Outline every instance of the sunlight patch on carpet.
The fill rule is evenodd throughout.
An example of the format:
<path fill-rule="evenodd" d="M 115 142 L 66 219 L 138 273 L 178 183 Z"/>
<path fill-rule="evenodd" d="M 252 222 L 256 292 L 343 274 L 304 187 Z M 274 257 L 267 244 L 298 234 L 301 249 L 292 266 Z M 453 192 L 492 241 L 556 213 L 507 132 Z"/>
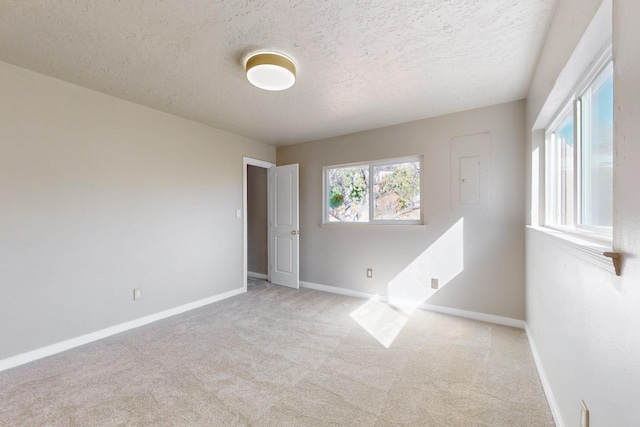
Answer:
<path fill-rule="evenodd" d="M 406 323 L 408 318 L 395 310 L 388 305 L 379 301 L 379 296 L 376 295 L 354 311 L 350 315 L 353 319 L 381 344 L 388 349 Z"/>

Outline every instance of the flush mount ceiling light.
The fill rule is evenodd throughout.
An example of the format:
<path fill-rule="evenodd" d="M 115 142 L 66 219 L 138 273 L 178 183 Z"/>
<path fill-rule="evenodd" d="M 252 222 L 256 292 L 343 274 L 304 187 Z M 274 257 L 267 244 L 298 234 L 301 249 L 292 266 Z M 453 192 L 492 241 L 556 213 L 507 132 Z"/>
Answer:
<path fill-rule="evenodd" d="M 296 77 L 296 68 L 294 62 L 288 57 L 282 54 L 274 52 L 259 52 L 249 56 L 246 61 L 246 76 L 250 83 L 257 87 L 265 90 L 276 91 L 288 89 L 295 83 Z"/>

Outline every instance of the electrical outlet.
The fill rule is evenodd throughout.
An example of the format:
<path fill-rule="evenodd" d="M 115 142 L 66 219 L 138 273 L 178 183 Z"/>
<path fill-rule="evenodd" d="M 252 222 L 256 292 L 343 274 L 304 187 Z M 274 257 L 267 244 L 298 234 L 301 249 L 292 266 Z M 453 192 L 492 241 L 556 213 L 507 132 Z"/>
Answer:
<path fill-rule="evenodd" d="M 589 411 L 584 401 L 582 400 L 580 401 L 581 405 L 581 416 L 580 427 L 589 427 Z"/>
<path fill-rule="evenodd" d="M 367 268 L 366 273 L 367 278 L 372 278 L 373 276 L 372 268 Z"/>
<path fill-rule="evenodd" d="M 432 278 L 431 281 L 431 288 L 434 289 L 438 289 L 439 287 L 439 280 L 436 278 Z"/>
<path fill-rule="evenodd" d="M 134 300 L 138 300 L 142 298 L 141 293 L 141 288 L 135 288 L 133 291 L 133 298 Z"/>

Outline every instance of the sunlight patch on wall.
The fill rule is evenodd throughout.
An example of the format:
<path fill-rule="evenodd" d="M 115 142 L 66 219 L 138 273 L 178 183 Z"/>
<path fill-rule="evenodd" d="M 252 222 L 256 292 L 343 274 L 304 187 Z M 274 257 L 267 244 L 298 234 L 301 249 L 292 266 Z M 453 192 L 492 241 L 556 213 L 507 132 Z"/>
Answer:
<path fill-rule="evenodd" d="M 387 349 L 393 342 L 406 323 L 408 318 L 388 305 L 380 301 L 377 294 L 349 315 L 372 336 Z"/>
<path fill-rule="evenodd" d="M 430 297 L 464 270 L 464 222 L 462 217 L 435 242 L 399 273 L 388 285 L 388 304 L 381 302 L 378 294 L 351 313 L 351 317 L 372 336 L 386 348 L 389 348 L 407 322 L 410 314 Z M 432 289 L 431 284 L 434 278 L 438 279 L 439 284 L 438 289 Z"/>
<path fill-rule="evenodd" d="M 464 218 L 461 218 L 435 242 L 392 279 L 388 285 L 388 291 L 389 303 L 409 313 L 413 311 L 446 285 L 454 278 L 464 270 Z M 432 279 L 438 279 L 438 289 L 432 289 Z"/>

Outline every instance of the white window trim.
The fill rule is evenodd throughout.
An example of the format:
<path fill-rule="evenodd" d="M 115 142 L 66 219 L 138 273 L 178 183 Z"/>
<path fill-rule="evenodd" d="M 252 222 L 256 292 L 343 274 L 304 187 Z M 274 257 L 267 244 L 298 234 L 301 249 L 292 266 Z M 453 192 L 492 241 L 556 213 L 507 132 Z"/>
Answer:
<path fill-rule="evenodd" d="M 550 185 L 547 172 L 551 167 L 551 160 L 549 154 L 549 145 L 548 141 L 552 138 L 555 131 L 560 124 L 569 113 L 573 114 L 574 109 L 573 94 L 572 97 L 567 100 L 562 108 L 558 111 L 545 130 L 545 207 L 544 224 L 551 228 L 567 230 L 573 230 L 573 227 L 563 227 L 555 224 L 551 218 L 550 206 L 554 204 L 552 199 L 556 199 L 555 191 L 550 191 L 549 185 Z M 574 124 L 574 145 L 576 144 L 575 131 L 575 121 Z M 576 157 L 574 154 L 574 170 L 576 167 Z M 575 181 L 574 183 L 574 195 L 575 193 Z M 575 224 L 575 218 L 573 220 Z"/>
<path fill-rule="evenodd" d="M 341 229 L 345 227 L 348 227 L 352 229 L 370 230 L 374 229 L 379 230 L 413 231 L 422 231 L 427 229 L 427 224 L 415 224 L 397 223 L 389 224 L 369 223 L 347 222 L 332 222 L 330 223 L 320 223 L 318 227 L 325 229 Z"/>
<path fill-rule="evenodd" d="M 553 242 L 565 249 L 574 256 L 587 262 L 611 274 L 616 274 L 615 269 L 610 259 L 605 257 L 603 254 L 612 250 L 610 242 L 601 242 L 591 236 L 587 237 L 580 233 L 567 232 L 567 231 L 553 227 L 526 226 L 528 228 L 548 237 Z"/>
<path fill-rule="evenodd" d="M 344 227 L 350 227 L 372 229 L 370 228 L 399 229 L 403 228 L 410 229 L 420 229 L 425 227 L 424 214 L 424 175 L 423 171 L 424 159 L 422 155 L 410 156 L 370 161 L 366 161 L 324 166 L 322 172 L 322 223 L 319 225 L 323 228 Z M 405 163 L 410 162 L 419 162 L 420 166 L 420 220 L 373 220 L 374 216 L 375 200 L 373 196 L 373 186 L 368 189 L 370 198 L 369 207 L 369 222 L 329 221 L 328 200 L 327 201 L 328 189 L 328 181 L 327 170 L 356 166 L 368 165 L 370 178 L 373 176 L 373 167 L 378 166 Z"/>
<path fill-rule="evenodd" d="M 594 60 L 576 86 L 545 128 L 545 156 L 544 217 L 542 227 L 552 230 L 557 238 L 557 231 L 566 235 L 566 240 L 571 241 L 576 239 L 594 243 L 610 249 L 612 243 L 613 227 L 603 227 L 580 225 L 579 221 L 581 197 L 580 184 L 580 172 L 578 163 L 581 155 L 580 150 L 583 143 L 579 141 L 581 129 L 580 115 L 575 113 L 579 105 L 580 99 L 593 82 L 612 60 L 612 47 L 610 43 Z M 575 179 L 573 187 L 574 195 L 574 216 L 571 227 L 550 223 L 549 207 L 551 195 L 549 190 L 547 168 L 549 168 L 548 143 L 551 134 L 570 110 L 574 112 L 574 144 L 576 151 L 573 158 Z M 578 244 L 575 240 L 574 244 Z"/>

